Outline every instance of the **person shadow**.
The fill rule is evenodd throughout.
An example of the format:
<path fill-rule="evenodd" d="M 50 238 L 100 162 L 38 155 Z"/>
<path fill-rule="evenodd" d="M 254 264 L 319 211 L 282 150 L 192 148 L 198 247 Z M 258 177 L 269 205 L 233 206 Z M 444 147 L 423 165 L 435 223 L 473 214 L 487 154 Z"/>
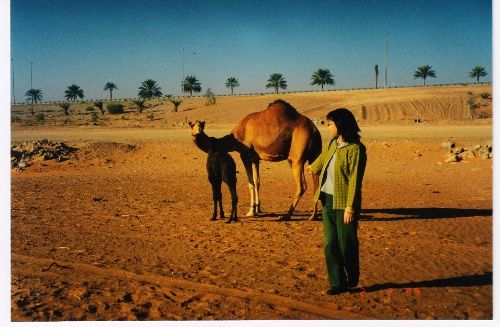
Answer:
<path fill-rule="evenodd" d="M 397 283 L 391 282 L 376 284 L 365 287 L 358 287 L 352 290 L 351 293 L 367 293 L 390 289 L 415 289 L 437 287 L 472 287 L 492 285 L 493 272 L 486 272 L 482 274 L 478 274 L 443 278 L 431 280 L 415 281 L 404 283 Z"/>
<path fill-rule="evenodd" d="M 361 221 L 393 221 L 419 219 L 443 219 L 456 218 L 479 217 L 492 217 L 493 213 L 493 209 L 474 209 L 452 208 L 390 208 L 386 209 L 363 209 L 359 219 Z M 390 215 L 389 217 L 376 217 L 375 214 Z"/>

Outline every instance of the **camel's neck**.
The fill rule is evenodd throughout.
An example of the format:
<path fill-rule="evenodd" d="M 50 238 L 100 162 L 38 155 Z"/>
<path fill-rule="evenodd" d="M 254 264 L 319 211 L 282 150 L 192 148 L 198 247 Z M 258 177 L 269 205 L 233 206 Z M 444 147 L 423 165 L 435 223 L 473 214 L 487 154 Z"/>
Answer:
<path fill-rule="evenodd" d="M 225 136 L 219 139 L 218 138 L 219 147 L 220 147 L 225 150 L 223 151 L 229 152 L 236 151 L 241 152 L 244 150 L 244 146 L 235 138 L 234 134 L 229 134 Z"/>
<path fill-rule="evenodd" d="M 212 152 L 229 152 L 236 151 L 240 152 L 241 143 L 236 140 L 233 134 L 227 135 L 221 138 L 210 137 L 204 133 L 199 133 L 194 136 L 194 142 L 199 149 L 207 153 Z"/>
<path fill-rule="evenodd" d="M 198 148 L 206 153 L 207 153 L 211 152 L 214 146 L 215 141 L 214 143 L 215 138 L 212 138 L 202 132 L 195 135 L 193 140 L 195 144 Z"/>

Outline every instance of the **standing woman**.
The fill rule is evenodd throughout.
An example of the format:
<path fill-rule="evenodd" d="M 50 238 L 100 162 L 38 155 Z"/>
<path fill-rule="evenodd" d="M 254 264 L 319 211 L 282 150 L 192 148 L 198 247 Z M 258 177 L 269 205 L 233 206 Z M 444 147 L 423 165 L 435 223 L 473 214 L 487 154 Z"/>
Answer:
<path fill-rule="evenodd" d="M 350 288 L 356 287 L 359 281 L 359 248 L 357 235 L 358 219 L 361 208 L 361 194 L 362 182 L 367 159 L 365 146 L 360 142 L 359 127 L 353 114 L 345 108 L 339 108 L 328 113 L 327 118 L 328 128 L 332 139 L 324 148 L 321 154 L 307 169 L 314 174 L 320 174 L 320 186 L 314 195 L 314 201 L 320 200 L 323 206 L 322 213 L 324 232 L 324 250 L 330 287 L 326 293 L 330 295 L 336 295 L 346 291 Z"/>

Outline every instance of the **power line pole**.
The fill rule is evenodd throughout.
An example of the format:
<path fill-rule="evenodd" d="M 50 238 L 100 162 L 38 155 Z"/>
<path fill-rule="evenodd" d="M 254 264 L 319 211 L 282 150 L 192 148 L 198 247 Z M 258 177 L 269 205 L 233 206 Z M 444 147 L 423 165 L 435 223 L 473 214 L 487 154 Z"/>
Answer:
<path fill-rule="evenodd" d="M 388 35 L 386 32 L 385 47 L 385 88 L 387 88 L 388 80 L 387 72 L 388 68 Z"/>
<path fill-rule="evenodd" d="M 185 70 L 184 72 L 185 67 L 185 63 L 184 50 L 185 50 L 183 46 L 182 51 L 182 72 L 181 89 L 181 95 L 183 91 L 183 85 L 182 87 L 185 77 Z"/>
<path fill-rule="evenodd" d="M 12 80 L 12 93 L 13 103 L 16 104 L 15 93 L 15 83 L 14 66 L 14 58 L 11 58 Z"/>
<path fill-rule="evenodd" d="M 33 78 L 33 61 L 30 61 L 30 89 L 33 89 L 32 83 L 33 79 L 32 76 Z"/>

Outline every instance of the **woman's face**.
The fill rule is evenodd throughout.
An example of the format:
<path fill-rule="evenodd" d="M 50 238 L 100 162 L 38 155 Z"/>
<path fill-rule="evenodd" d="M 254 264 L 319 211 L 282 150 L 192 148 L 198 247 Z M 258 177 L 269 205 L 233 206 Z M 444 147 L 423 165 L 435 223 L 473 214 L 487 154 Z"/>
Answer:
<path fill-rule="evenodd" d="M 327 124 L 331 137 L 333 138 L 337 138 L 341 135 L 339 135 L 338 130 L 334 122 L 329 120 L 328 119 Z"/>

